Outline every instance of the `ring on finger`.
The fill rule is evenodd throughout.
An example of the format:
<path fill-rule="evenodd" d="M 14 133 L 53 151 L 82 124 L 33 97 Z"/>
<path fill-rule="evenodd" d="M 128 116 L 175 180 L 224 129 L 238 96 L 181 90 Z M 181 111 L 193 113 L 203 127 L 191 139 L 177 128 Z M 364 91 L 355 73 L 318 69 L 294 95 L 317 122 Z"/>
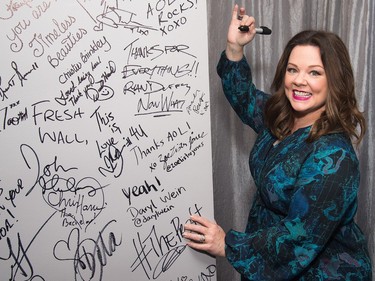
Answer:
<path fill-rule="evenodd" d="M 204 234 L 200 234 L 200 238 L 199 241 L 200 243 L 204 243 L 205 241 L 205 235 Z"/>

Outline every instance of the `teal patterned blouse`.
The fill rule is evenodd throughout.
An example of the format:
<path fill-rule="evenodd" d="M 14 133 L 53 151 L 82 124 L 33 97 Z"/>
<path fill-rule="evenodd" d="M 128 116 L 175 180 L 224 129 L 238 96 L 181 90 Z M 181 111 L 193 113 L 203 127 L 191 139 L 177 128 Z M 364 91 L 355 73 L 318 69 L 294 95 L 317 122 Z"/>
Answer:
<path fill-rule="evenodd" d="M 241 275 L 243 280 L 275 281 L 280 280 L 371 280 L 371 264 L 367 250 L 364 235 L 353 220 L 357 209 L 357 194 L 359 186 L 359 163 L 349 138 L 340 133 L 326 135 L 311 143 L 305 142 L 311 127 L 301 128 L 274 146 L 276 139 L 264 125 L 264 107 L 269 95 L 257 89 L 252 82 L 251 71 L 245 57 L 239 62 L 228 61 L 224 51 L 216 68 L 222 80 L 223 91 L 231 105 L 242 121 L 253 129 L 258 135 L 249 159 L 250 171 L 257 188 L 245 231 L 241 232 L 231 230 L 226 233 L 226 258 Z"/>

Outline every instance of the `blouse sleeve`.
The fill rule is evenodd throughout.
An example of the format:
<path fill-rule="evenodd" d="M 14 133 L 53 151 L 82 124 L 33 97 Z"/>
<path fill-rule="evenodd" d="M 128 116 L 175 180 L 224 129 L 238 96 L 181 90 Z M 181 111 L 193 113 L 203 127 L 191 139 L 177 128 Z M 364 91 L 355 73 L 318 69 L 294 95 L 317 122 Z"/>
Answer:
<path fill-rule="evenodd" d="M 223 89 L 224 93 L 230 104 L 242 121 L 244 123 L 248 125 L 258 134 L 264 127 L 264 107 L 269 95 L 257 89 L 252 82 L 252 77 L 250 68 L 244 56 L 241 61 L 237 62 L 228 60 L 224 51 L 221 55 L 217 68 L 217 72 L 221 79 Z"/>
<path fill-rule="evenodd" d="M 307 268 L 331 240 L 333 234 L 340 224 L 345 224 L 353 219 L 356 207 L 356 200 L 359 178 L 358 161 L 353 151 L 337 147 L 331 147 L 326 144 L 316 147 L 301 167 L 300 174 L 295 185 L 295 192 L 290 203 L 288 214 L 277 223 L 268 227 L 259 229 L 251 228 L 250 233 L 243 233 L 231 230 L 226 234 L 226 256 L 230 263 L 244 276 L 250 280 L 291 280 Z"/>

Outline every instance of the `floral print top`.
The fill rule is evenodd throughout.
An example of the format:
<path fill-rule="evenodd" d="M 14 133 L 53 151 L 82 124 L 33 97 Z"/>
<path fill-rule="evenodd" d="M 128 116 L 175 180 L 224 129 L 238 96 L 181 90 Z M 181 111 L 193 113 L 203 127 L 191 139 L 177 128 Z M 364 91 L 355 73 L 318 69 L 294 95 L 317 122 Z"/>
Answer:
<path fill-rule="evenodd" d="M 276 139 L 264 124 L 264 107 L 269 95 L 257 89 L 252 82 L 251 71 L 245 57 L 239 62 L 229 61 L 223 51 L 217 67 L 217 71 L 222 80 L 223 90 L 229 102 L 244 124 L 249 125 L 258 135 L 249 159 L 250 170 L 257 188 L 245 231 L 241 232 L 231 230 L 226 233 L 226 258 L 241 275 L 243 280 L 359 280 L 371 280 L 371 264 L 363 234 L 354 221 L 357 208 L 357 195 L 359 184 L 359 163 L 349 138 L 341 133 L 326 135 L 311 143 L 305 142 L 311 127 L 301 128 L 274 146 Z"/>

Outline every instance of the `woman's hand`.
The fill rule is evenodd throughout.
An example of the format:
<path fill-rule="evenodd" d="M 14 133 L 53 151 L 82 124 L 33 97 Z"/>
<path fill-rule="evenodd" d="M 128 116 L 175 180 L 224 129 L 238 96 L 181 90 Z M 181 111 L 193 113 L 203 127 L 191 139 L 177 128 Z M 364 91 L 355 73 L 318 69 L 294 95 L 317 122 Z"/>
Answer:
<path fill-rule="evenodd" d="M 240 10 L 236 3 L 232 11 L 232 17 L 228 32 L 227 41 L 226 54 L 229 60 L 238 61 L 242 59 L 243 55 L 243 49 L 245 45 L 252 41 L 256 33 L 255 28 L 255 19 L 247 15 L 246 14 L 245 8 L 241 7 Z M 242 32 L 237 28 L 241 25 L 245 25 L 249 26 L 249 31 L 245 32 Z"/>
<path fill-rule="evenodd" d="M 185 224 L 184 229 L 183 237 L 190 240 L 187 245 L 196 250 L 204 251 L 213 256 L 218 256 L 225 257 L 225 233 L 221 227 L 217 224 L 207 219 L 197 215 L 194 215 L 190 217 L 191 223 Z"/>

